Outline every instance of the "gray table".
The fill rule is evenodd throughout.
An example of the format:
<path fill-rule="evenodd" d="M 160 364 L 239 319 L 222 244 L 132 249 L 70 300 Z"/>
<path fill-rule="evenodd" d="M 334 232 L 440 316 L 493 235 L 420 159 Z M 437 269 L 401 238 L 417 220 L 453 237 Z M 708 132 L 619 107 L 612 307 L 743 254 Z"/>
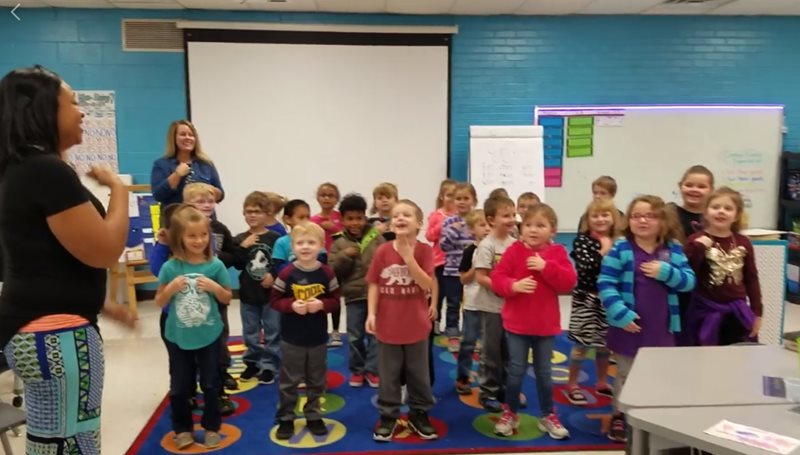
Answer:
<path fill-rule="evenodd" d="M 680 446 L 688 446 L 718 455 L 742 454 L 747 455 L 767 455 L 773 453 L 764 450 L 705 434 L 704 431 L 722 420 L 728 421 L 795 438 L 800 440 L 800 414 L 791 410 L 797 405 L 758 405 L 754 406 L 737 406 L 678 408 L 660 408 L 632 409 L 627 416 L 630 426 L 649 433 L 649 440 L 646 445 L 635 448 L 634 453 L 652 454 L 658 452 L 659 448 L 675 447 L 674 440 Z M 795 450 L 792 454 L 799 454 L 800 450 Z"/>
<path fill-rule="evenodd" d="M 777 346 L 727 346 L 713 347 L 642 348 L 638 353 L 619 400 L 619 407 L 624 412 L 639 408 L 652 408 L 786 404 L 787 399 L 763 396 L 763 376 L 800 377 L 800 363 L 796 354 Z"/>

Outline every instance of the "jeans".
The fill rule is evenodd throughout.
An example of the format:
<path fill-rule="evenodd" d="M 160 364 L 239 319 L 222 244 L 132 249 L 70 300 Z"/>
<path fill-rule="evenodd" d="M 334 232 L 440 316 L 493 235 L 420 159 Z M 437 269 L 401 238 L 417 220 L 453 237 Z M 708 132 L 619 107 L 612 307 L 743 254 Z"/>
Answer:
<path fill-rule="evenodd" d="M 481 314 L 479 311 L 465 310 L 463 318 L 463 337 L 461 341 L 459 353 L 458 354 L 457 379 L 470 381 L 474 353 L 477 339 L 479 338 L 481 330 Z"/>
<path fill-rule="evenodd" d="M 541 416 L 546 416 L 554 412 L 553 395 L 552 390 L 551 361 L 554 345 L 554 336 L 542 336 L 522 335 L 506 332 L 509 355 L 509 365 L 506 386 L 506 401 L 512 412 L 516 413 L 520 406 L 519 397 L 523 380 L 528 363 L 528 356 L 529 348 L 533 349 L 534 360 L 533 360 L 537 392 Z"/>
<path fill-rule="evenodd" d="M 463 292 L 463 287 L 458 276 L 443 276 L 441 281 L 444 286 L 439 292 L 443 294 L 447 301 L 446 316 L 446 327 L 445 334 L 448 336 L 459 336 L 459 323 L 461 308 L 461 304 Z"/>
<path fill-rule="evenodd" d="M 204 408 L 201 424 L 204 429 L 211 431 L 219 431 L 222 422 L 219 406 L 219 397 L 222 389 L 219 366 L 220 349 L 221 339 L 219 338 L 209 345 L 197 350 L 183 350 L 176 344 L 166 341 L 170 366 L 170 389 L 169 396 L 171 409 L 172 427 L 176 434 L 183 432 L 192 432 L 193 426 L 192 412 L 189 400 L 193 395 L 195 388 L 195 371 L 199 371 L 200 377 L 200 385 L 203 392 L 204 402 Z M 192 389 L 192 393 L 187 392 Z"/>
<path fill-rule="evenodd" d="M 349 347 L 349 358 L 348 363 L 349 369 L 352 374 L 363 374 L 368 373 L 377 374 L 378 370 L 378 346 L 376 338 L 372 335 L 365 332 L 365 325 L 368 309 L 366 300 L 358 300 L 347 303 L 347 332 Z"/>
<path fill-rule="evenodd" d="M 280 363 L 280 321 L 281 315 L 268 304 L 258 304 L 241 302 L 240 309 L 244 342 L 247 349 L 243 357 L 244 364 L 253 365 L 261 370 L 268 370 L 274 374 L 278 372 Z M 264 329 L 265 343 L 263 348 L 260 343 L 260 329 Z"/>

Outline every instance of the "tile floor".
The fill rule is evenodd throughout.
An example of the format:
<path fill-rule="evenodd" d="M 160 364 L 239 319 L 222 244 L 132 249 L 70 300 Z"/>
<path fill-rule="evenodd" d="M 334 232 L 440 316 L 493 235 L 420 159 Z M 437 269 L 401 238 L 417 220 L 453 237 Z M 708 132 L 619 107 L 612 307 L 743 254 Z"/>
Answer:
<path fill-rule="evenodd" d="M 167 356 L 159 335 L 158 321 L 159 311 L 152 302 L 142 302 L 140 306 L 140 319 L 138 329 L 129 331 L 101 319 L 100 326 L 105 342 L 106 370 L 102 429 L 103 439 L 103 453 L 113 455 L 123 455 L 164 396 L 168 388 Z M 800 330 L 800 305 L 786 304 L 785 330 Z M 8 403 L 11 399 L 12 376 L 5 372 L 0 378 L 0 398 Z M 230 309 L 231 335 L 241 335 L 238 301 L 234 301 Z M 18 438 L 11 436 L 11 442 L 15 455 L 24 454 L 24 436 Z M 562 326 L 566 327 L 569 316 L 569 297 L 562 297 Z M 616 452 L 597 452 L 607 454 Z M 343 315 L 342 321 L 347 321 Z"/>

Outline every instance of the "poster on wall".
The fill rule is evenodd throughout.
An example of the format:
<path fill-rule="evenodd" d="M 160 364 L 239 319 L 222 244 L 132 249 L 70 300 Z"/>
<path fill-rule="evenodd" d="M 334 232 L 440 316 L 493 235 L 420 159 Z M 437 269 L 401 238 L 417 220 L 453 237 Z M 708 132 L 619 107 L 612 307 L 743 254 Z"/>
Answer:
<path fill-rule="evenodd" d="M 70 149 L 69 156 L 70 161 L 80 175 L 85 174 L 92 165 L 105 164 L 118 172 L 118 158 L 116 128 L 115 95 L 114 91 L 87 90 L 75 92 L 79 106 L 85 115 L 82 126 L 83 130 L 83 143 Z"/>

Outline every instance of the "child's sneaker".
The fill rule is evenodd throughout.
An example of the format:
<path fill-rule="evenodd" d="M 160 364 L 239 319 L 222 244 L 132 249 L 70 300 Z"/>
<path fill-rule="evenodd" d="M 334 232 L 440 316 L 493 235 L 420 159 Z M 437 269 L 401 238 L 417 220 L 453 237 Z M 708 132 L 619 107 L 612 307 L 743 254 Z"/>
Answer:
<path fill-rule="evenodd" d="M 364 375 L 360 374 L 352 374 L 350 377 L 349 382 L 349 386 L 357 388 L 363 386 L 365 380 Z"/>
<path fill-rule="evenodd" d="M 515 431 L 519 426 L 519 417 L 513 412 L 512 412 L 508 406 L 504 406 L 502 415 L 497 421 L 494 427 L 494 432 L 496 435 L 508 437 L 513 435 Z"/>
<path fill-rule="evenodd" d="M 460 339 L 461 338 L 452 336 L 448 338 L 448 343 L 447 347 L 449 352 L 452 353 L 458 353 L 460 349 Z"/>
<path fill-rule="evenodd" d="M 229 416 L 235 413 L 236 408 L 232 400 L 226 395 L 224 395 L 219 397 L 219 408 L 221 416 Z"/>
<path fill-rule="evenodd" d="M 480 403 L 484 409 L 488 412 L 493 413 L 500 412 L 503 410 L 503 406 L 501 404 L 497 399 L 491 398 L 484 399 L 479 399 Z"/>
<path fill-rule="evenodd" d="M 427 412 L 419 410 L 411 410 L 408 415 L 408 419 L 409 425 L 413 431 L 415 431 L 422 440 L 433 440 L 439 437 L 429 419 Z"/>
<path fill-rule="evenodd" d="M 238 383 L 235 378 L 234 378 L 226 371 L 223 376 L 223 385 L 224 389 L 231 390 L 238 390 Z"/>
<path fill-rule="evenodd" d="M 603 386 L 605 387 L 597 387 L 595 392 L 599 395 L 610 398 L 614 398 L 614 393 L 612 388 L 608 386 Z"/>
<path fill-rule="evenodd" d="M 328 343 L 328 347 L 333 348 L 340 347 L 342 346 L 342 342 L 340 333 L 337 331 L 333 331 L 330 336 L 329 339 Z"/>
<path fill-rule="evenodd" d="M 257 376 L 259 372 L 259 368 L 252 364 L 247 364 L 245 371 L 241 374 L 239 380 L 243 382 L 248 382 L 253 380 Z"/>
<path fill-rule="evenodd" d="M 588 403 L 587 397 L 585 395 L 579 387 L 574 387 L 568 390 L 567 399 L 572 405 L 579 406 L 586 406 Z"/>
<path fill-rule="evenodd" d="M 175 443 L 178 449 L 181 450 L 193 445 L 195 441 L 191 432 L 182 432 L 177 434 L 175 438 Z"/>
<path fill-rule="evenodd" d="M 258 378 L 259 383 L 261 384 L 268 385 L 274 383 L 275 379 L 275 373 L 269 370 L 266 370 L 262 371 Z"/>
<path fill-rule="evenodd" d="M 366 380 L 368 384 L 371 388 L 378 388 L 380 384 L 380 382 L 379 377 L 375 374 L 367 372 L 366 375 Z"/>
<path fill-rule="evenodd" d="M 627 443 L 627 428 L 624 416 L 620 415 L 612 416 L 608 437 L 612 441 L 620 443 Z"/>
<path fill-rule="evenodd" d="M 276 433 L 276 438 L 280 440 L 287 440 L 291 438 L 294 434 L 294 421 L 280 421 Z"/>
<path fill-rule="evenodd" d="M 397 424 L 397 420 L 393 418 L 381 416 L 380 421 L 378 425 L 375 429 L 373 433 L 373 440 L 380 442 L 387 442 L 391 441 L 395 431 Z"/>
<path fill-rule="evenodd" d="M 519 406 L 524 409 L 527 408 L 528 402 L 527 397 L 524 393 L 520 392 L 519 399 Z"/>
<path fill-rule="evenodd" d="M 570 437 L 569 432 L 561 423 L 556 414 L 552 413 L 542 418 L 540 418 L 538 426 L 540 430 L 548 433 L 551 438 L 559 440 Z"/>
<path fill-rule="evenodd" d="M 459 395 L 472 395 L 472 390 L 471 385 L 468 379 L 457 379 L 455 385 L 455 389 Z"/>
<path fill-rule="evenodd" d="M 309 431 L 314 435 L 319 436 L 323 436 L 328 434 L 328 430 L 323 420 L 319 419 L 315 420 L 307 421 L 306 425 Z"/>
<path fill-rule="evenodd" d="M 219 447 L 221 443 L 221 437 L 218 432 L 210 431 L 206 431 L 204 438 L 204 442 L 203 444 L 207 449 L 211 449 Z"/>

